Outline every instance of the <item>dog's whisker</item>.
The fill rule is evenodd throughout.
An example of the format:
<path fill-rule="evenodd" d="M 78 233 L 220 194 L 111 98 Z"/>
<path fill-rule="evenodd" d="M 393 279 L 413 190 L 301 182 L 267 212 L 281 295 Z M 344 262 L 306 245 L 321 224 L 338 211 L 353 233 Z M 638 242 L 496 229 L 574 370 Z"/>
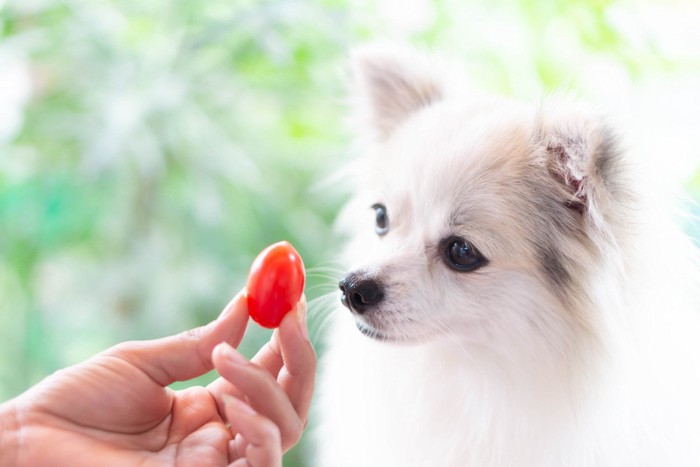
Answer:
<path fill-rule="evenodd" d="M 322 311 L 327 306 L 332 304 L 334 305 L 337 298 L 335 292 L 336 291 L 332 291 L 318 296 L 309 301 L 307 305 L 308 311 L 308 316 L 313 317 Z"/>
<path fill-rule="evenodd" d="M 316 292 L 321 292 L 320 295 L 324 295 L 331 294 L 337 291 L 337 286 L 332 286 L 326 283 L 320 283 L 314 284 L 306 287 L 305 291 L 307 295 L 313 294 Z"/>
<path fill-rule="evenodd" d="M 322 274 L 318 273 L 314 274 L 308 274 L 307 272 L 307 278 L 322 279 L 328 281 L 328 284 L 334 286 L 332 287 L 337 287 L 338 280 L 337 276 L 328 274 Z"/>
<path fill-rule="evenodd" d="M 341 276 L 346 272 L 342 267 L 336 266 L 327 266 L 315 265 L 307 268 L 307 274 L 325 273 Z"/>
<path fill-rule="evenodd" d="M 343 275 L 342 271 L 331 269 L 306 269 L 307 276 L 319 276 L 324 277 L 339 278 Z"/>
<path fill-rule="evenodd" d="M 312 299 L 307 306 L 308 311 L 307 316 L 309 330 L 309 334 L 312 342 L 316 342 L 320 336 L 322 331 L 327 325 L 331 318 L 331 317 L 338 308 L 336 303 L 337 297 L 335 293 L 328 293 Z"/>

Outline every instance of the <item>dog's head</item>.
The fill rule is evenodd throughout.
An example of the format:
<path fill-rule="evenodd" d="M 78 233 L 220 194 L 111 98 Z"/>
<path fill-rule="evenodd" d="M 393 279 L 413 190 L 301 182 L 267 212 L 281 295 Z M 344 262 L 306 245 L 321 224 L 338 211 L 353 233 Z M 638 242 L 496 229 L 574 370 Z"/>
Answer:
<path fill-rule="evenodd" d="M 373 47 L 359 50 L 354 57 L 358 118 L 367 153 L 357 162 L 357 196 L 347 212 L 357 230 L 347 256 L 355 267 L 340 282 L 343 303 L 353 314 L 359 330 L 377 340 L 414 343 L 440 338 L 488 345 L 506 340 L 530 345 L 533 336 L 550 345 L 564 345 L 576 333 L 589 332 L 593 326 L 589 310 L 595 283 L 590 279 L 615 241 L 625 195 L 612 133 L 596 117 L 560 99 L 535 107 L 463 92 L 458 72 L 415 52 Z"/>

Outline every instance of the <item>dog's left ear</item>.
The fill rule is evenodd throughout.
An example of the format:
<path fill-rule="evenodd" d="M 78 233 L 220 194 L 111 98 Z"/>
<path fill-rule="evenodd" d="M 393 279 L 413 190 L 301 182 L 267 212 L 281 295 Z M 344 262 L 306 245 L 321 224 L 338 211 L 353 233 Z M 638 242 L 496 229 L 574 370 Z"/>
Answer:
<path fill-rule="evenodd" d="M 388 138 L 397 127 L 412 115 L 440 100 L 443 96 L 444 88 L 436 70 L 439 66 L 436 59 L 409 47 L 382 43 L 375 43 L 356 48 L 352 55 L 355 116 L 358 122 L 375 141 L 382 141 Z"/>
<path fill-rule="evenodd" d="M 596 112 L 578 105 L 559 102 L 552 102 L 541 108 L 535 137 L 548 171 L 561 188 L 562 202 L 570 209 L 593 219 L 598 224 L 603 221 L 605 206 L 620 194 L 619 188 L 621 160 L 616 134 Z"/>

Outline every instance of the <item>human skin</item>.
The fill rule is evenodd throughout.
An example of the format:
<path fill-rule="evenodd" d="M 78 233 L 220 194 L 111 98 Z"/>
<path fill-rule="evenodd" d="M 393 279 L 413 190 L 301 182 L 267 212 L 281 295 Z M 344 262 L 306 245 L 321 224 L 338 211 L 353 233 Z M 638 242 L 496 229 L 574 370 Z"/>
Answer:
<path fill-rule="evenodd" d="M 148 466 L 191 465 L 250 467 L 281 467 L 282 454 L 299 440 L 305 427 L 314 386 L 316 358 L 306 330 L 304 297 L 250 362 L 235 349 L 242 339 L 248 320 L 245 291 L 241 291 L 227 306 L 219 317 L 207 325 L 173 336 L 151 341 L 136 341 L 119 344 L 77 365 L 58 371 L 13 400 L 0 405 L 0 466 L 93 466 L 96 462 L 104 466 L 144 465 Z M 176 381 L 185 381 L 205 373 L 215 368 L 221 376 L 206 387 L 198 386 L 176 391 L 167 386 Z"/>

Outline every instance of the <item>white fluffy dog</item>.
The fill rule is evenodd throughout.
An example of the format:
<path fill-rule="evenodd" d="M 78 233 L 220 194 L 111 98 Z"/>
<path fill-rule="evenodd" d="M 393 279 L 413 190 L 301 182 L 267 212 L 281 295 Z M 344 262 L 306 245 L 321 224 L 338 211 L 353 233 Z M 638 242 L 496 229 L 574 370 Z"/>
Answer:
<path fill-rule="evenodd" d="M 700 466 L 698 355 L 693 344 L 699 340 L 693 248 L 647 201 L 614 133 L 596 114 L 560 98 L 535 106 L 464 92 L 459 73 L 425 54 L 382 47 L 367 47 L 354 55 L 358 113 L 365 153 L 356 166 L 356 196 L 346 212 L 354 233 L 347 255 L 351 271 L 340 281 L 344 311 L 335 314 L 319 390 L 319 467 L 594 466 Z"/>

